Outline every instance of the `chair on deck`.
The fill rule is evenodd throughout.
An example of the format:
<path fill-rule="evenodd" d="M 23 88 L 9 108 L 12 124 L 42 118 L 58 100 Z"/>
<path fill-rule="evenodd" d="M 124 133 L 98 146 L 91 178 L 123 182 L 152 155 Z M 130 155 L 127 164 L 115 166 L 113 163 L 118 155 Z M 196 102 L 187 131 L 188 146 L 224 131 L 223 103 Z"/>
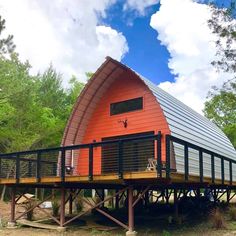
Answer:
<path fill-rule="evenodd" d="M 156 159 L 152 158 L 148 158 L 148 164 L 146 169 L 149 171 L 156 171 L 157 161 Z"/>

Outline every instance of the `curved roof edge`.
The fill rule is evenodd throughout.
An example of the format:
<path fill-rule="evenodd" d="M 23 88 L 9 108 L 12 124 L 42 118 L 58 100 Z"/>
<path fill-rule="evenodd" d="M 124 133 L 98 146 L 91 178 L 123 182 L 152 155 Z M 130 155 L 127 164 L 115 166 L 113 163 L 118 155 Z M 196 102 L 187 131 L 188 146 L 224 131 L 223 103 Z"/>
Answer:
<path fill-rule="evenodd" d="M 86 85 L 75 104 L 71 115 L 66 126 L 62 142 L 62 145 L 70 145 L 75 143 L 75 141 L 80 142 L 80 136 L 82 137 L 87 125 L 86 122 L 92 114 L 94 108 L 102 95 L 113 81 L 120 75 L 126 71 L 130 71 L 133 73 L 144 82 L 156 98 L 162 109 L 169 125 L 171 132 L 171 134 L 184 140 L 195 143 L 195 144 L 230 158 L 236 159 L 236 151 L 231 143 L 224 133 L 213 123 L 168 93 L 163 90 L 153 83 L 125 65 L 109 57 L 107 57 L 105 61 L 98 69 Z M 77 134 L 79 129 L 82 134 Z"/>

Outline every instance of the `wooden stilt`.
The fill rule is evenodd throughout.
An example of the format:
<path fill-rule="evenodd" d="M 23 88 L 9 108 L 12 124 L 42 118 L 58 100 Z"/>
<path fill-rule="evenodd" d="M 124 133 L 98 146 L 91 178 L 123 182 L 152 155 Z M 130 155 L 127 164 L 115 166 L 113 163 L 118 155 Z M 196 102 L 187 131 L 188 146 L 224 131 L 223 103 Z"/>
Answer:
<path fill-rule="evenodd" d="M 69 201 L 69 214 L 72 215 L 73 209 L 73 196 L 70 190 Z"/>
<path fill-rule="evenodd" d="M 138 233 L 134 231 L 134 215 L 133 198 L 133 188 L 131 185 L 128 190 L 128 225 L 129 231 L 126 232 L 126 235 L 129 236 L 134 236 Z"/>
<path fill-rule="evenodd" d="M 176 189 L 174 189 L 174 205 L 175 219 L 177 220 L 179 217 L 178 200 L 178 190 Z"/>
<path fill-rule="evenodd" d="M 120 194 L 116 195 L 115 200 L 115 209 L 118 210 L 119 208 L 119 202 L 120 198 L 119 200 L 119 195 Z M 118 190 L 116 190 L 116 193 L 118 193 Z"/>
<path fill-rule="evenodd" d="M 65 222 L 65 189 L 63 186 L 61 189 L 61 198 L 60 213 L 60 227 L 63 227 Z"/>
<path fill-rule="evenodd" d="M 15 222 L 15 187 L 12 187 L 11 190 L 11 216 L 10 220 L 11 222 Z"/>
<path fill-rule="evenodd" d="M 9 221 L 7 227 L 10 228 L 16 228 L 16 224 L 15 213 L 15 203 L 16 205 L 15 196 L 15 187 L 12 187 L 11 190 L 11 208 L 10 223 Z"/>

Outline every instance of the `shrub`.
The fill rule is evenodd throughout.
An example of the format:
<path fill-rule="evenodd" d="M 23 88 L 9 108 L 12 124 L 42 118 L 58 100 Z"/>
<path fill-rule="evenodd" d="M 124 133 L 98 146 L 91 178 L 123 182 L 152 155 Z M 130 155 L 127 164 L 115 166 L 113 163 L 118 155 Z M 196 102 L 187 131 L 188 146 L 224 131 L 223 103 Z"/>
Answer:
<path fill-rule="evenodd" d="M 26 213 L 26 216 L 27 220 L 31 221 L 33 220 L 34 210 L 35 209 L 29 210 L 32 208 L 36 205 L 36 202 L 32 200 L 30 201 L 29 201 L 26 203 L 22 205 L 25 209 L 25 210 L 29 212 Z"/>
<path fill-rule="evenodd" d="M 236 207 L 234 206 L 229 208 L 229 213 L 230 219 L 235 221 L 236 219 Z"/>
<path fill-rule="evenodd" d="M 226 228 L 226 225 L 224 217 L 220 210 L 217 208 L 215 209 L 213 209 L 210 213 L 210 221 L 212 222 L 212 226 L 217 229 L 221 229 Z"/>
<path fill-rule="evenodd" d="M 83 210 L 83 203 L 81 199 L 79 197 L 76 202 L 75 200 L 75 204 L 76 212 L 79 213 Z"/>
<path fill-rule="evenodd" d="M 162 235 L 163 236 L 171 236 L 170 232 L 169 232 L 165 230 L 163 230 Z"/>
<path fill-rule="evenodd" d="M 53 200 L 55 201 L 52 201 L 52 214 L 55 218 L 56 217 L 59 215 L 59 211 L 60 205 L 58 201 L 57 200 Z"/>

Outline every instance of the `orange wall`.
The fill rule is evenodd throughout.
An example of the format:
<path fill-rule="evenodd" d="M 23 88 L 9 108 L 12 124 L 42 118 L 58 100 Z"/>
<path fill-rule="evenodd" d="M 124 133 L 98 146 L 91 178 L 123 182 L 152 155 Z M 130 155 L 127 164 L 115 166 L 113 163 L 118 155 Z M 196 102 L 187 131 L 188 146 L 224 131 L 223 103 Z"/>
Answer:
<path fill-rule="evenodd" d="M 101 138 L 106 137 L 130 134 L 152 131 L 156 133 L 160 131 L 164 134 L 171 134 L 163 113 L 155 98 L 150 91 L 142 81 L 134 77 L 134 75 L 126 75 L 126 76 L 115 80 L 106 93 L 102 97 L 89 122 L 82 143 L 90 143 L 94 140 L 101 141 Z M 110 116 L 110 103 L 117 102 L 134 98 L 143 96 L 143 103 L 144 107 L 143 110 L 136 111 Z M 78 174 L 83 175 L 88 174 L 88 151 L 86 150 L 80 152 L 78 163 Z M 101 174 L 101 148 L 95 148 L 94 153 L 94 174 Z M 124 120 L 128 119 L 128 127 L 124 128 L 123 124 L 118 122 L 120 120 Z M 162 159 L 164 160 L 165 143 L 162 141 Z"/>

